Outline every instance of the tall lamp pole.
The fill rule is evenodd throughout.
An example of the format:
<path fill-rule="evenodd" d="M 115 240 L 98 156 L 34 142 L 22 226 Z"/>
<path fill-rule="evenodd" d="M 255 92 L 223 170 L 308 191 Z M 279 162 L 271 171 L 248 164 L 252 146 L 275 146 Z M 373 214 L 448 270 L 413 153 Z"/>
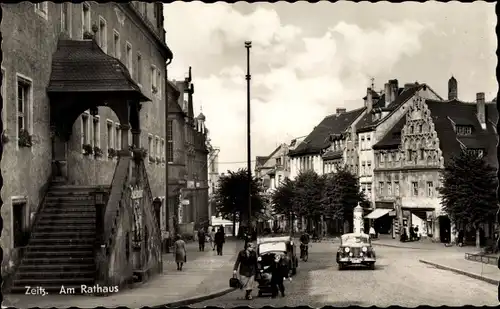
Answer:
<path fill-rule="evenodd" d="M 251 116 L 250 111 L 251 113 L 250 102 L 250 82 L 251 78 L 250 71 L 250 49 L 252 46 L 252 41 L 245 41 L 245 47 L 247 51 L 247 72 L 246 76 L 247 86 L 247 164 L 248 186 L 248 230 L 250 233 L 251 221 L 251 186 L 252 182 L 251 163 L 251 131 L 250 122 Z"/>

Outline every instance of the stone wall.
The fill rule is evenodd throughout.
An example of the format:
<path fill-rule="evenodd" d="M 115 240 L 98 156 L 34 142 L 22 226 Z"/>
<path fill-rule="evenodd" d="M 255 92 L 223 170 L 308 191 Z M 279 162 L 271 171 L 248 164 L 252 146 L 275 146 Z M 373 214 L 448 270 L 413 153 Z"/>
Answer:
<path fill-rule="evenodd" d="M 111 257 L 108 271 L 108 275 L 110 278 L 110 284 L 121 286 L 127 281 L 131 279 L 133 275 L 133 261 L 132 235 L 133 217 L 132 210 L 128 207 L 124 206 L 121 211 L 121 215 L 118 222 L 116 236 L 115 240 L 111 249 Z"/>

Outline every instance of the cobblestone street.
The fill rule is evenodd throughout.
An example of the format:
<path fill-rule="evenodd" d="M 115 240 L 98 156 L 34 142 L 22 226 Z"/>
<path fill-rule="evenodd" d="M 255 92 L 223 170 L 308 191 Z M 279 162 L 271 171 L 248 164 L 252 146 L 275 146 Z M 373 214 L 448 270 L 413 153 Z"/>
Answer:
<path fill-rule="evenodd" d="M 484 305 L 491 306 L 497 305 L 497 289 L 494 285 L 445 270 L 440 270 L 419 262 L 419 258 L 429 257 L 446 254 L 442 251 L 410 250 L 404 248 L 382 247 L 375 247 L 377 254 L 377 265 L 374 271 L 359 269 L 338 270 L 335 260 L 335 253 L 337 249 L 337 243 L 324 242 L 311 244 L 309 262 L 300 262 L 298 273 L 291 282 L 286 283 L 286 297 L 274 299 L 267 297 L 255 298 L 251 301 L 244 300 L 242 291 L 236 291 L 215 299 L 193 305 L 201 308 L 205 306 L 219 306 L 230 307 L 246 305 L 257 307 L 268 305 L 275 306 L 289 306 L 308 305 L 313 307 L 358 305 L 363 306 L 378 306 L 383 307 L 393 305 L 412 307 L 422 305 L 439 306 L 443 305 L 456 306 L 471 305 L 480 306 Z M 478 270 L 481 265 L 477 263 Z"/>

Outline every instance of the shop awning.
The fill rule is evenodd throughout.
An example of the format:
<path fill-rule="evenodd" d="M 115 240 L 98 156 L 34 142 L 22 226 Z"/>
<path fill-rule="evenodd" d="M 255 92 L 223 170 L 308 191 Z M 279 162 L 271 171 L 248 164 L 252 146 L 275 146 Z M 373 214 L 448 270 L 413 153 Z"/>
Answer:
<path fill-rule="evenodd" d="M 367 219 L 377 219 L 391 212 L 391 209 L 376 209 L 369 214 L 364 217 Z"/>

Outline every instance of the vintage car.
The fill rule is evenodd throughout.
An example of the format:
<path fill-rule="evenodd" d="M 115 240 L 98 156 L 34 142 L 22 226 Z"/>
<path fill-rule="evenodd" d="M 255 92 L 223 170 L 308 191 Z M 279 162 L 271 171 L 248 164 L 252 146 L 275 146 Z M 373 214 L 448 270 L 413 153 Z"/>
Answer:
<path fill-rule="evenodd" d="M 349 233 L 341 236 L 341 242 L 337 254 L 337 261 L 339 270 L 342 270 L 349 266 L 357 265 L 368 266 L 371 270 L 375 269 L 376 255 L 371 243 L 369 235 L 362 233 Z"/>
<path fill-rule="evenodd" d="M 265 237 L 257 239 L 257 253 L 260 264 L 261 264 L 265 261 L 267 261 L 266 258 L 270 260 L 272 258 L 266 256 L 269 254 L 273 255 L 278 252 L 285 256 L 289 264 L 289 268 L 291 272 L 291 275 L 295 275 L 297 271 L 298 263 L 298 259 L 296 253 L 296 247 L 293 240 L 290 236 L 285 236 L 281 237 Z"/>

